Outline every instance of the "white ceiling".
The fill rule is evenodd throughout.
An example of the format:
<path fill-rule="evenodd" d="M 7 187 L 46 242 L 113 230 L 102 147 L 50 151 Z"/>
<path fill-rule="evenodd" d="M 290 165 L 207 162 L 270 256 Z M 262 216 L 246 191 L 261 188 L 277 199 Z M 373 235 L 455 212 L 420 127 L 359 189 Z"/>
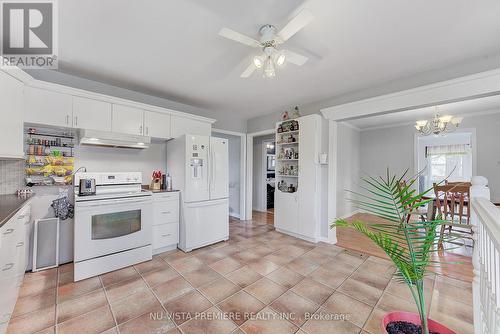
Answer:
<path fill-rule="evenodd" d="M 362 130 L 387 127 L 405 124 L 411 124 L 418 120 L 427 119 L 431 119 L 437 112 L 441 115 L 449 115 L 469 117 L 476 115 L 487 113 L 500 113 L 500 96 L 495 96 L 487 97 L 445 104 L 436 107 L 429 107 L 410 110 L 388 114 L 351 120 L 346 122 Z"/>
<path fill-rule="evenodd" d="M 500 54 L 500 0 L 472 0 L 313 0 L 305 2 L 298 0 L 216 0 L 141 0 L 65 0 L 59 2 L 59 49 L 60 71 L 213 110 L 239 114 L 246 119 L 268 113 L 292 105 L 309 103 L 379 85 L 386 82 L 453 65 L 469 60 L 485 59 Z M 216 35 L 223 26 L 256 37 L 259 26 L 268 23 L 281 27 L 300 6 L 307 6 L 317 18 L 286 43 L 285 47 L 310 57 L 310 61 L 301 67 L 291 65 L 279 72 L 275 80 L 265 80 L 257 74 L 246 80 L 239 77 L 254 50 Z"/>

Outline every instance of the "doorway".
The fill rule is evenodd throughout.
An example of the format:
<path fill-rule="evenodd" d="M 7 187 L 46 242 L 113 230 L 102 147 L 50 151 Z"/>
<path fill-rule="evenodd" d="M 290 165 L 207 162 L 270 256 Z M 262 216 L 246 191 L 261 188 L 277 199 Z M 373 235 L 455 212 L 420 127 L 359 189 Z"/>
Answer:
<path fill-rule="evenodd" d="M 267 223 L 274 224 L 274 201 L 275 173 L 274 169 L 275 163 L 275 134 L 270 134 L 254 137 L 252 147 L 253 151 L 252 174 L 252 208 L 254 219 L 263 220 Z"/>

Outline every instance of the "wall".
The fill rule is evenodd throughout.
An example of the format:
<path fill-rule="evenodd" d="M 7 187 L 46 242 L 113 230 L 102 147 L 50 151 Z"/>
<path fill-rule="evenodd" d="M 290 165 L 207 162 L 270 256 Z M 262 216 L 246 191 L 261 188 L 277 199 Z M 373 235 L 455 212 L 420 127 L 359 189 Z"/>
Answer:
<path fill-rule="evenodd" d="M 253 187 L 252 202 L 253 210 L 260 211 L 268 211 L 264 206 L 264 199 L 266 183 L 265 178 L 264 163 L 263 159 L 264 153 L 263 149 L 264 145 L 263 141 L 275 139 L 274 133 L 269 135 L 255 137 L 253 141 L 253 178 L 252 176 Z"/>
<path fill-rule="evenodd" d="M 0 160 L 0 195 L 7 194 L 15 194 L 16 190 L 24 186 L 24 161 L 12 160 Z"/>
<path fill-rule="evenodd" d="M 213 126 L 216 128 L 241 132 L 246 132 L 246 120 L 239 116 L 238 113 L 225 113 L 180 103 L 172 100 L 122 88 L 83 78 L 56 71 L 46 70 L 27 70 L 26 72 L 36 79 L 102 94 L 108 95 L 157 106 L 211 118 L 218 120 Z"/>
<path fill-rule="evenodd" d="M 361 172 L 370 175 L 379 175 L 385 173 L 387 167 L 389 166 L 393 172 L 402 173 L 408 167 L 411 171 L 415 171 L 414 160 L 414 138 L 415 130 L 412 124 L 379 129 L 361 131 Z M 500 202 L 500 135 L 499 131 L 500 119 L 500 110 L 498 113 L 478 115 L 479 116 L 466 116 L 460 127 L 465 129 L 472 128 L 476 128 L 477 164 L 477 170 L 476 174 L 484 176 L 488 178 L 491 191 L 491 197 L 493 202 Z"/>
<path fill-rule="evenodd" d="M 240 217 L 240 200 L 241 178 L 241 137 L 225 134 L 214 132 L 212 132 L 212 136 L 222 138 L 228 139 L 229 145 L 228 149 L 229 151 L 229 212 L 231 216 L 238 218 Z"/>
<path fill-rule="evenodd" d="M 167 167 L 166 150 L 166 142 L 160 143 L 152 143 L 149 148 L 140 150 L 136 149 L 99 147 L 83 146 L 78 146 L 75 150 L 75 170 L 80 167 L 86 167 L 88 172 L 123 172 L 138 171 L 142 172 L 143 180 L 143 184 L 149 184 L 151 180 L 151 175 L 154 170 L 160 170 L 165 173 Z M 175 180 L 172 181 L 175 185 Z"/>
<path fill-rule="evenodd" d="M 349 200 L 351 197 L 346 191 L 358 191 L 358 187 L 360 178 L 360 174 L 361 162 L 360 158 L 361 152 L 360 148 L 361 142 L 361 136 L 360 132 L 344 123 L 338 123 L 338 141 L 337 145 L 338 149 L 338 161 L 337 165 L 338 169 L 337 176 L 337 217 L 347 217 L 352 215 L 357 210 Z"/>

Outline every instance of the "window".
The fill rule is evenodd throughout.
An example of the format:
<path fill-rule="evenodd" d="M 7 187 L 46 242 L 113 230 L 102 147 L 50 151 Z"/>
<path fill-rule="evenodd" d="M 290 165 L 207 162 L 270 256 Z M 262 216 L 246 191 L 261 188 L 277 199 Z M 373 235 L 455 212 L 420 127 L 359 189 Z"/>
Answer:
<path fill-rule="evenodd" d="M 449 145 L 427 146 L 425 148 L 426 163 L 427 167 L 424 173 L 423 187 L 426 189 L 432 187 L 433 183 L 438 183 L 442 181 L 446 178 L 451 182 L 466 181 L 470 181 L 472 174 L 472 163 L 470 145 L 461 144 L 457 145 Z"/>

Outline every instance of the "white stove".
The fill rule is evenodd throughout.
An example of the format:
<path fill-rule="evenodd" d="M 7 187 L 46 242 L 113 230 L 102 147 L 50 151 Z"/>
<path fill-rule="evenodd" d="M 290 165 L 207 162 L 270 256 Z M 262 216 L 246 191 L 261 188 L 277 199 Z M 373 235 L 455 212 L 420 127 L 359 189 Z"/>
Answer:
<path fill-rule="evenodd" d="M 139 172 L 121 173 L 77 173 L 74 180 L 75 188 L 74 266 L 74 277 L 75 281 L 95 276 L 152 259 L 152 192 L 142 190 L 142 174 Z M 96 195 L 78 196 L 78 185 L 80 179 L 96 179 Z"/>

